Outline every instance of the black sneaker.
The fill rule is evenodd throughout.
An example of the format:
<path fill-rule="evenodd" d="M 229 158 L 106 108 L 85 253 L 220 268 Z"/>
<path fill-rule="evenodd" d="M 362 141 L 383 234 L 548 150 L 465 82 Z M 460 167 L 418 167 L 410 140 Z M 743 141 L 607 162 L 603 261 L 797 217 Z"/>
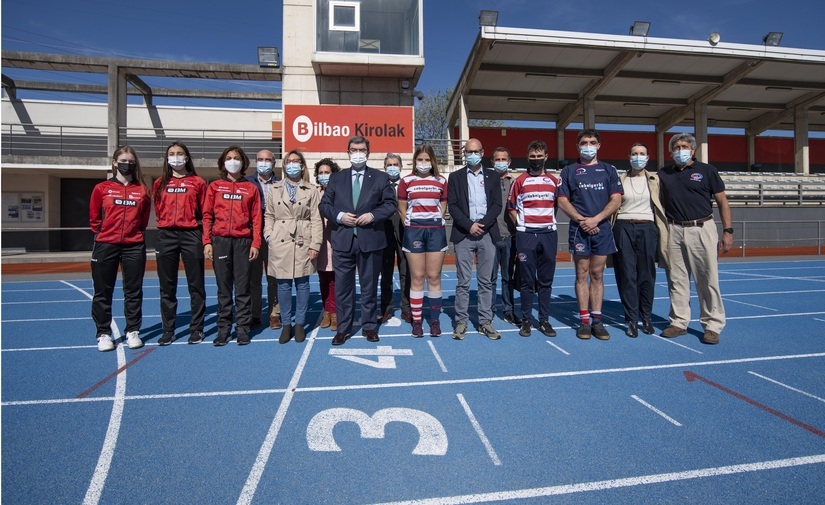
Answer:
<path fill-rule="evenodd" d="M 555 337 L 557 334 L 555 330 L 553 329 L 551 324 L 547 321 L 540 321 L 539 328 L 538 326 L 539 331 L 548 337 Z"/>
<path fill-rule="evenodd" d="M 591 335 L 591 325 L 588 323 L 581 323 L 577 330 L 576 335 L 579 339 L 590 339 Z"/>
<path fill-rule="evenodd" d="M 600 340 L 607 340 L 611 337 L 609 333 L 601 321 L 592 325 L 591 329 L 592 335 L 596 338 Z"/>
<path fill-rule="evenodd" d="M 238 345 L 246 345 L 250 343 L 251 339 L 247 329 L 241 328 L 236 328 L 237 342 Z"/>
<path fill-rule="evenodd" d="M 188 342 L 190 344 L 197 344 L 203 341 L 204 339 L 204 334 L 202 330 L 192 330 Z"/>
<path fill-rule="evenodd" d="M 531 325 L 530 321 L 524 320 L 521 325 L 519 332 L 519 335 L 523 337 L 529 337 L 531 334 Z"/>
<path fill-rule="evenodd" d="M 227 329 L 220 330 L 218 335 L 213 341 L 213 346 L 225 346 L 231 339 L 231 332 Z"/>
<path fill-rule="evenodd" d="M 170 331 L 165 331 L 161 337 L 157 342 L 159 346 L 167 346 L 171 344 L 173 342 L 174 338 L 174 332 Z"/>
<path fill-rule="evenodd" d="M 507 322 L 516 326 L 521 326 L 522 322 L 521 318 L 514 313 L 512 312 L 506 312 L 504 315 L 503 319 L 506 323 Z"/>

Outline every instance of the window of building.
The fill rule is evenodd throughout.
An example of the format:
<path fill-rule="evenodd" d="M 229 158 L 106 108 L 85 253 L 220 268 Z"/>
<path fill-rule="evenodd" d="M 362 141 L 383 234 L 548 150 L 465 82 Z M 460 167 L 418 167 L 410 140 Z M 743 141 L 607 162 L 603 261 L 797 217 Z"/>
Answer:
<path fill-rule="evenodd" d="M 366 53 L 422 56 L 420 16 L 421 0 L 368 0 L 354 1 L 332 0 L 316 0 L 316 51 L 323 52 Z"/>

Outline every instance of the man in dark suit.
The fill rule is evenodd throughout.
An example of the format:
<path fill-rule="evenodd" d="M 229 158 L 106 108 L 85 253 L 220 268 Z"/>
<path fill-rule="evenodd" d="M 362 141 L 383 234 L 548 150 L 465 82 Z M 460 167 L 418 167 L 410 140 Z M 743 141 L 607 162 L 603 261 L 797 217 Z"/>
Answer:
<path fill-rule="evenodd" d="M 381 267 L 383 252 L 387 244 L 384 224 L 397 210 L 397 203 L 387 174 L 380 170 L 368 168 L 365 163 L 369 155 L 369 141 L 362 136 L 351 137 L 348 143 L 348 152 L 352 167 L 333 174 L 320 203 L 320 213 L 329 220 L 335 270 L 335 290 L 338 327 L 331 345 L 342 345 L 350 335 L 353 323 L 355 308 L 355 274 L 357 266 L 361 290 L 361 323 L 364 337 L 371 342 L 377 342 L 379 338 L 376 330 L 378 314 L 377 295 L 377 282 Z"/>
<path fill-rule="evenodd" d="M 383 253 L 381 277 L 381 315 L 378 322 L 385 323 L 392 317 L 394 308 L 393 295 L 394 291 L 393 276 L 397 258 L 401 296 L 401 316 L 404 321 L 411 323 L 412 317 L 409 297 L 411 278 L 408 274 L 406 255 L 403 251 L 404 224 L 400 214 L 396 212 L 385 223 L 385 230 L 387 238 L 387 245 Z M 391 186 L 396 197 L 398 184 L 400 180 L 402 161 L 400 156 L 389 152 L 384 159 L 384 168 L 389 177 Z"/>
<path fill-rule="evenodd" d="M 455 323 L 453 339 L 463 339 L 467 329 L 470 281 L 474 258 L 476 263 L 478 290 L 478 331 L 492 340 L 500 339 L 500 335 L 492 326 L 493 285 L 494 281 L 492 275 L 496 252 L 496 244 L 501 238 L 497 221 L 502 208 L 500 177 L 495 171 L 482 166 L 483 147 L 478 139 L 469 139 L 464 147 L 466 166 L 451 173 L 448 180 L 448 206 L 453 222 L 450 240 L 454 243 L 457 283 L 455 298 Z"/>
<path fill-rule="evenodd" d="M 251 304 L 252 316 L 250 327 L 254 328 L 261 324 L 262 302 L 262 274 L 268 270 L 268 243 L 264 240 L 259 251 L 258 257 L 250 262 L 250 287 L 252 300 Z M 262 213 L 266 213 L 266 198 L 270 187 L 279 180 L 273 172 L 274 154 L 268 150 L 262 150 L 257 153 L 256 164 L 257 172 L 253 175 L 247 176 L 246 179 L 254 183 L 257 187 L 261 196 Z M 282 326 L 277 295 L 277 280 L 267 272 L 266 276 L 269 325 L 270 329 L 280 329 Z M 261 225 L 265 225 L 263 219 Z"/>

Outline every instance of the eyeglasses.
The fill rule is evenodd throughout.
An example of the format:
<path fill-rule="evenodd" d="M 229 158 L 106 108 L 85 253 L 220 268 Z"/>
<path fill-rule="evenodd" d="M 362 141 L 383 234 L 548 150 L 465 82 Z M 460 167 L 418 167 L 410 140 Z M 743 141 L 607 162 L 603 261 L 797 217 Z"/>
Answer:
<path fill-rule="evenodd" d="M 480 154 L 484 151 L 482 150 L 465 150 L 465 154 L 467 155 L 474 154 Z"/>

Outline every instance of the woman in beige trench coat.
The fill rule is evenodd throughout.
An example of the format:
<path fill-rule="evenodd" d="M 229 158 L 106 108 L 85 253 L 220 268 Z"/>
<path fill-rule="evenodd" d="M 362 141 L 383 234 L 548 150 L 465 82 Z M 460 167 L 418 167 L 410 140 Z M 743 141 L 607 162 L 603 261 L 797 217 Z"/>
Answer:
<path fill-rule="evenodd" d="M 284 158 L 284 178 L 271 186 L 266 201 L 264 236 L 269 247 L 269 259 L 267 271 L 276 278 L 283 325 L 279 341 L 282 345 L 295 337 L 296 342 L 303 342 L 305 338 L 304 324 L 310 296 L 309 276 L 316 272 L 315 261 L 321 246 L 323 229 L 319 207 L 320 198 L 317 188 L 308 181 L 307 168 L 304 156 L 293 149 Z M 294 318 L 292 312 L 292 285 L 295 280 L 296 302 Z"/>

